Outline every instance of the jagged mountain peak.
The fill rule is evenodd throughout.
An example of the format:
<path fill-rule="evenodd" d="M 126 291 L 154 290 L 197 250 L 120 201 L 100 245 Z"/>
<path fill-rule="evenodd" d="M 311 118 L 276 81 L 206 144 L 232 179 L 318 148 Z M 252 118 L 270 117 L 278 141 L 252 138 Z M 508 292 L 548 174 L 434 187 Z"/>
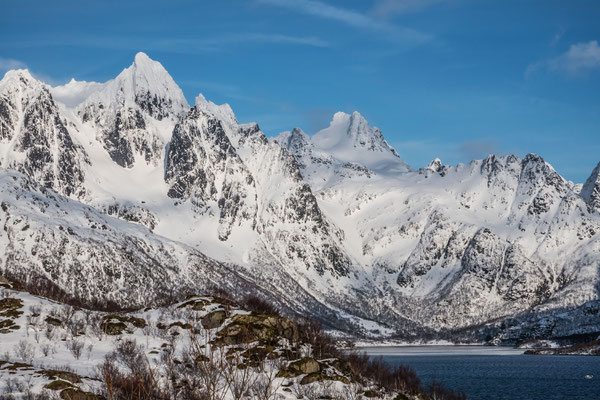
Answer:
<path fill-rule="evenodd" d="M 171 115 L 180 115 L 189 109 L 189 105 L 182 91 L 160 62 L 152 60 L 144 53 L 139 52 L 136 56 L 132 65 L 125 69 L 115 78 L 105 83 L 101 90 L 93 92 L 85 102 L 84 106 L 95 103 L 102 104 L 104 108 L 115 107 L 120 108 L 138 106 L 158 120 Z"/>
<path fill-rule="evenodd" d="M 297 154 L 304 148 L 312 146 L 312 144 L 310 141 L 310 137 L 300 128 L 297 127 L 292 129 L 292 131 L 286 131 L 282 132 L 276 137 L 273 139 L 276 141 L 282 146 L 290 150 L 293 154 Z"/>
<path fill-rule="evenodd" d="M 529 152 L 522 161 L 522 169 L 521 178 L 533 181 L 539 180 L 542 176 L 544 178 L 546 183 L 555 186 L 559 185 L 562 186 L 566 186 L 567 184 L 566 180 L 556 172 L 554 168 L 540 156 Z"/>
<path fill-rule="evenodd" d="M 26 69 L 17 69 L 8 71 L 0 82 L 0 94 L 7 96 L 15 96 L 22 97 L 24 93 L 29 93 L 33 96 L 41 90 L 47 88 L 47 85 L 37 79 Z"/>
<path fill-rule="evenodd" d="M 598 164 L 584 184 L 582 188 L 580 193 L 581 197 L 585 200 L 587 204 L 599 211 L 600 211 L 600 162 Z"/>
<path fill-rule="evenodd" d="M 134 65 L 142 67 L 148 65 L 153 65 L 151 64 L 156 63 L 156 61 L 152 60 L 146 53 L 142 52 L 138 52 L 135 56 L 134 61 Z"/>
<path fill-rule="evenodd" d="M 33 81 L 37 82 L 37 80 L 33 77 L 28 69 L 14 69 L 6 72 L 3 78 L 0 82 L 0 89 L 6 85 L 10 82 L 22 82 L 24 83 Z"/>
<path fill-rule="evenodd" d="M 430 162 L 426 168 L 426 169 L 436 172 L 440 171 L 443 165 L 440 159 L 438 158 L 436 158 Z"/>
<path fill-rule="evenodd" d="M 318 132 L 312 136 L 311 141 L 316 147 L 325 152 L 344 162 L 359 163 L 372 170 L 389 173 L 405 172 L 410 170 L 409 166 L 402 160 L 394 148 L 388 144 L 381 131 L 375 127 L 371 127 L 365 118 L 356 111 L 351 114 L 340 112 L 335 113 L 328 127 Z"/>
<path fill-rule="evenodd" d="M 148 164 L 158 165 L 163 158 L 164 147 L 169 140 L 175 123 L 190 109 L 183 92 L 160 63 L 151 59 L 143 53 L 138 53 L 133 63 L 115 78 L 92 90 L 88 98 L 76 107 L 76 112 L 83 123 L 88 123 L 99 132 L 99 140 L 114 162 L 122 167 L 131 168 L 136 164 L 136 159 L 142 159 Z"/>
<path fill-rule="evenodd" d="M 340 144 L 347 144 L 349 140 L 353 147 L 366 147 L 370 150 L 375 150 L 374 142 L 371 140 L 374 136 L 377 139 L 384 139 L 380 131 L 376 128 L 371 128 L 365 118 L 355 110 L 351 115 L 340 111 L 334 114 L 328 127 L 316 133 L 313 137 L 313 142 L 318 146 L 325 150 L 340 146 Z"/>
<path fill-rule="evenodd" d="M 225 103 L 221 105 L 218 105 L 206 99 L 203 94 L 200 93 L 195 100 L 195 108 L 202 111 L 213 115 L 222 121 L 226 125 L 226 128 L 230 128 L 232 130 L 238 123 L 238 122 L 232 109 L 229 104 Z"/>

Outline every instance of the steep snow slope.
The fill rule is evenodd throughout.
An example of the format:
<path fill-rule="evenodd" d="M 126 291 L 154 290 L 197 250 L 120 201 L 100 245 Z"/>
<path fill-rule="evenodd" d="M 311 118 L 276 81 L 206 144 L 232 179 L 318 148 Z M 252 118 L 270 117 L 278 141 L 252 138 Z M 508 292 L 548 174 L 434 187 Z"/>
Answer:
<path fill-rule="evenodd" d="M 93 208 L 61 196 L 55 192 L 38 185 L 25 176 L 10 170 L 0 169 L 0 223 L 3 232 L 0 241 L 3 250 L 0 254 L 0 275 L 14 278 L 21 282 L 51 282 L 70 297 L 81 299 L 87 302 L 100 304 L 113 303 L 123 307 L 139 306 L 148 303 L 153 303 L 180 293 L 192 291 L 225 281 L 224 276 L 230 274 L 227 267 L 186 246 L 155 235 L 143 227 L 104 215 Z M 229 276 L 230 281 L 235 282 L 234 276 Z"/>

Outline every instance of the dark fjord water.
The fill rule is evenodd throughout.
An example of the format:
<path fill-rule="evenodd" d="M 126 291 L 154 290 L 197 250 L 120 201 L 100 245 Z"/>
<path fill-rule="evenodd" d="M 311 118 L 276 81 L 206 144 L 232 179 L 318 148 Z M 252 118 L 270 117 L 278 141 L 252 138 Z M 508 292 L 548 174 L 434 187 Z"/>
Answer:
<path fill-rule="evenodd" d="M 442 381 L 447 387 L 464 391 L 469 399 L 490 400 L 555 400 L 562 399 L 577 400 L 600 399 L 600 357 L 570 356 L 544 356 L 524 355 L 522 350 L 489 347 L 469 346 L 412 346 L 408 347 L 382 347 L 362 349 L 372 356 L 381 356 L 388 362 L 395 365 L 400 364 L 408 365 L 414 369 L 425 385 L 433 379 Z M 593 379 L 585 379 L 585 375 L 593 375 Z"/>

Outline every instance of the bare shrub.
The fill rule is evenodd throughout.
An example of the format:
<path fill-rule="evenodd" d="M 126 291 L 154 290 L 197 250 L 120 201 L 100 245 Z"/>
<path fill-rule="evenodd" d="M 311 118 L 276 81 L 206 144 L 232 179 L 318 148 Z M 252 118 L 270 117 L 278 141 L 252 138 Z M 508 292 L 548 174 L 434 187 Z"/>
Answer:
<path fill-rule="evenodd" d="M 17 358 L 24 360 L 26 362 L 31 362 L 35 357 L 35 348 L 29 342 L 25 340 L 20 340 L 14 351 Z"/>
<path fill-rule="evenodd" d="M 85 343 L 74 339 L 65 343 L 68 349 L 77 360 L 79 360 L 81 356 Z"/>
<path fill-rule="evenodd" d="M 253 311 L 259 313 L 279 315 L 279 311 L 270 303 L 256 296 L 250 296 L 245 298 L 241 305 L 241 306 L 249 311 Z"/>
<path fill-rule="evenodd" d="M 226 359 L 227 363 L 223 363 L 223 375 L 229 389 L 234 400 L 239 400 L 248 396 L 258 376 L 255 369 L 243 364 L 243 361 L 238 351 L 230 358 Z"/>
<path fill-rule="evenodd" d="M 321 397 L 321 393 L 319 389 L 316 385 L 304 385 L 296 383 L 292 388 L 292 393 L 299 399 L 317 400 Z"/>
<path fill-rule="evenodd" d="M 147 359 L 142 350 L 135 341 L 126 339 L 120 342 L 114 352 L 107 355 L 104 363 L 100 368 L 99 373 L 99 377 L 102 383 L 101 394 L 109 400 L 129 399 L 142 400 L 166 400 L 170 398 L 157 383 L 155 371 L 151 368 Z M 125 371 L 118 365 L 125 367 Z"/>
<path fill-rule="evenodd" d="M 48 324 L 44 332 L 45 337 L 49 340 L 52 341 L 54 338 L 55 333 L 54 326 Z"/>
<path fill-rule="evenodd" d="M 284 368 L 287 364 L 281 357 L 277 359 L 263 362 L 259 367 L 260 374 L 255 381 L 251 388 L 252 398 L 256 400 L 273 400 L 277 398 L 277 392 L 281 385 L 282 381 L 279 381 L 279 384 L 275 384 L 278 372 Z"/>
<path fill-rule="evenodd" d="M 42 344 L 40 347 L 45 358 L 46 357 L 50 354 L 50 353 L 52 349 L 52 346 L 49 344 Z"/>

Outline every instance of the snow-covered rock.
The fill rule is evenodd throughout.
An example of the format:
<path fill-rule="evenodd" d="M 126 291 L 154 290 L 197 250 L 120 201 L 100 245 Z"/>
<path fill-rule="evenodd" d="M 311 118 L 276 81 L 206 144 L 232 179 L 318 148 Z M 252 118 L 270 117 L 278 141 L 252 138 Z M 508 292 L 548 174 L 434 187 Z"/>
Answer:
<path fill-rule="evenodd" d="M 94 126 L 97 131 L 98 138 L 115 162 L 123 167 L 131 167 L 136 162 L 136 158 L 141 157 L 148 163 L 159 163 L 162 159 L 164 147 L 169 139 L 170 129 L 164 129 L 169 120 L 172 124 L 190 108 L 181 90 L 161 64 L 152 60 L 145 53 L 138 53 L 133 64 L 122 72 L 114 79 L 104 84 L 102 88 L 92 91 L 88 98 L 76 106 L 76 112 L 83 122 Z"/>
<path fill-rule="evenodd" d="M 68 122 L 61 114 L 50 93 L 48 87 L 31 76 L 27 70 L 14 70 L 6 73 L 0 84 L 0 167 L 19 170 L 45 186 L 68 196 L 84 197 L 86 192 L 82 184 L 85 178 L 85 167 L 89 162 L 87 154 L 81 146 L 74 142 L 67 128 Z"/>

